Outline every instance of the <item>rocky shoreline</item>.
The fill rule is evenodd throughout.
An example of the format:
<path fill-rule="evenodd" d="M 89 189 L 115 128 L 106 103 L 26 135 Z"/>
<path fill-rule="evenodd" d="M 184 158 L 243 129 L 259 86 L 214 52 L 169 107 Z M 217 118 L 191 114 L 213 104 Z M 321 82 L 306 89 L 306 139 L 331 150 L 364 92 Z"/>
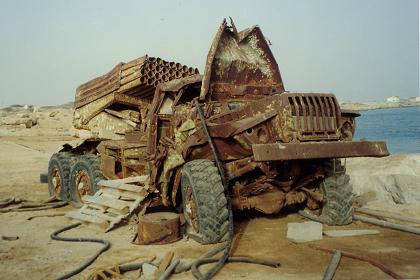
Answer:
<path fill-rule="evenodd" d="M 420 101 L 416 101 L 415 99 L 410 99 L 408 100 L 402 100 L 399 102 L 350 102 L 346 101 L 344 102 L 340 102 L 340 105 L 341 109 L 351 110 L 362 111 L 366 111 L 380 109 L 400 108 L 413 107 L 420 107 Z"/>

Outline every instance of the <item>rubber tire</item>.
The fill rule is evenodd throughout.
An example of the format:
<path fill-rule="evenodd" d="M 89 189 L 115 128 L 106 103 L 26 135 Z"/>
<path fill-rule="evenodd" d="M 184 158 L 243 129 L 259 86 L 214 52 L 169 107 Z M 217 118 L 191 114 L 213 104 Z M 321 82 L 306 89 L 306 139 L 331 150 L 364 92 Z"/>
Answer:
<path fill-rule="evenodd" d="M 68 191 L 69 187 L 71 166 L 75 161 L 75 155 L 71 153 L 67 152 L 59 152 L 52 155 L 49 161 L 48 172 L 48 188 L 50 196 L 54 196 L 58 199 L 65 201 L 69 201 Z M 51 173 L 56 166 L 58 169 L 62 186 L 59 194 L 56 194 L 53 186 Z"/>
<path fill-rule="evenodd" d="M 334 173 L 333 165 L 334 161 L 337 162 L 337 160 L 333 160 L 327 163 L 326 170 L 327 177 L 323 181 L 320 186 L 322 192 L 324 196 L 324 202 L 320 218 L 328 225 L 346 225 L 352 223 L 353 211 L 353 207 L 352 202 L 353 198 L 352 191 L 352 187 L 349 181 L 349 176 L 345 172 L 345 168 L 339 162 L 336 166 L 336 172 Z"/>
<path fill-rule="evenodd" d="M 90 187 L 89 195 L 92 195 L 96 193 L 98 189 L 97 184 L 99 181 L 105 179 L 101 171 L 100 165 L 101 165 L 100 157 L 96 155 L 91 154 L 87 154 L 80 157 L 78 159 L 71 169 L 70 175 L 69 192 L 69 196 L 70 198 L 69 203 L 75 208 L 80 208 L 83 206 L 83 202 L 79 198 L 78 190 L 76 184 L 76 179 L 77 173 L 83 170 L 87 172 L 89 178 L 91 189 Z"/>
<path fill-rule="evenodd" d="M 185 164 L 182 169 L 181 186 L 183 211 L 188 227 L 188 235 L 201 244 L 211 244 L 221 242 L 227 234 L 228 226 L 228 212 L 227 203 L 221 178 L 219 173 L 213 162 L 208 160 L 195 160 Z M 196 211 L 197 221 L 197 232 L 193 228 L 185 206 L 187 186 L 191 187 L 192 194 Z"/>

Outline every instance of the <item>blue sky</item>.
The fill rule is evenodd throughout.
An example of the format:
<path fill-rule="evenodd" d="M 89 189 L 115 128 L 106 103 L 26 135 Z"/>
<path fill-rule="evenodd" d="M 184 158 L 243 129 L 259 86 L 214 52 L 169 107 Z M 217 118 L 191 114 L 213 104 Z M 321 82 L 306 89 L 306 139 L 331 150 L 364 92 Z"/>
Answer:
<path fill-rule="evenodd" d="M 75 89 L 79 84 L 108 71 L 116 64 L 147 54 L 195 66 L 202 72 L 208 50 L 219 25 L 224 17 L 232 16 L 239 30 L 252 25 L 258 24 L 272 44 L 271 48 L 276 58 L 287 90 L 306 92 L 334 92 L 340 101 L 369 101 L 382 100 L 391 95 L 410 97 L 419 95 L 419 43 L 418 0 L 316 0 L 244 1 L 191 1 L 186 0 L 162 1 L 110 1 L 18 0 L 10 1 L 0 0 L 0 107 L 16 103 L 23 104 L 48 105 L 65 103 L 73 100 Z"/>

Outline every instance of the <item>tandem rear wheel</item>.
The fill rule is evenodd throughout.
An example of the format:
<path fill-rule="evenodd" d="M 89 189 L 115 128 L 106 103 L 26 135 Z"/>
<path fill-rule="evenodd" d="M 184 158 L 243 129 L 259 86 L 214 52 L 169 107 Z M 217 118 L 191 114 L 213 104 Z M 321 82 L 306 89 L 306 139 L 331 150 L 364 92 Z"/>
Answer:
<path fill-rule="evenodd" d="M 82 207 L 83 205 L 82 197 L 85 195 L 92 195 L 98 190 L 97 183 L 104 178 L 101 171 L 100 166 L 100 157 L 92 154 L 87 154 L 79 157 L 72 167 L 70 172 L 69 187 L 68 191 L 70 199 L 69 202 L 73 207 L 78 208 Z"/>
<path fill-rule="evenodd" d="M 54 153 L 49 162 L 48 173 L 48 188 L 50 196 L 53 196 L 61 200 L 69 202 L 73 207 L 78 208 L 83 206 L 82 196 L 86 195 L 93 195 L 98 190 L 97 183 L 105 177 L 101 174 L 100 163 L 100 157 L 92 154 L 81 155 L 77 155 L 67 152 Z"/>

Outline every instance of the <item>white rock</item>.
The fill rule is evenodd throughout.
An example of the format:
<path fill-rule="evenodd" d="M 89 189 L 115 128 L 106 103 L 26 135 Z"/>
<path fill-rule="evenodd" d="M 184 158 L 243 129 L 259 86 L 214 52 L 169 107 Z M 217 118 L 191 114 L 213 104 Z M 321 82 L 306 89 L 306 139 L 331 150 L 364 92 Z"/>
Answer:
<path fill-rule="evenodd" d="M 420 204 L 420 154 L 410 154 L 408 155 L 394 155 L 383 158 L 356 158 L 347 160 L 347 170 L 350 176 L 350 182 L 353 187 L 353 192 L 356 196 L 356 201 L 362 206 L 373 201 L 379 201 L 394 204 Z"/>
<path fill-rule="evenodd" d="M 287 226 L 288 227 L 287 234 L 287 238 L 296 242 L 304 242 L 316 240 L 322 240 L 322 232 L 323 228 L 321 223 L 310 221 L 306 222 L 298 223 L 288 223 Z"/>
<path fill-rule="evenodd" d="M 323 232 L 326 236 L 333 237 L 342 237 L 353 236 L 368 235 L 379 234 L 379 231 L 377 230 L 327 230 Z"/>
<path fill-rule="evenodd" d="M 142 271 L 145 279 L 152 279 L 154 278 L 154 274 L 155 272 L 158 268 L 152 264 L 144 263 L 142 266 Z"/>

